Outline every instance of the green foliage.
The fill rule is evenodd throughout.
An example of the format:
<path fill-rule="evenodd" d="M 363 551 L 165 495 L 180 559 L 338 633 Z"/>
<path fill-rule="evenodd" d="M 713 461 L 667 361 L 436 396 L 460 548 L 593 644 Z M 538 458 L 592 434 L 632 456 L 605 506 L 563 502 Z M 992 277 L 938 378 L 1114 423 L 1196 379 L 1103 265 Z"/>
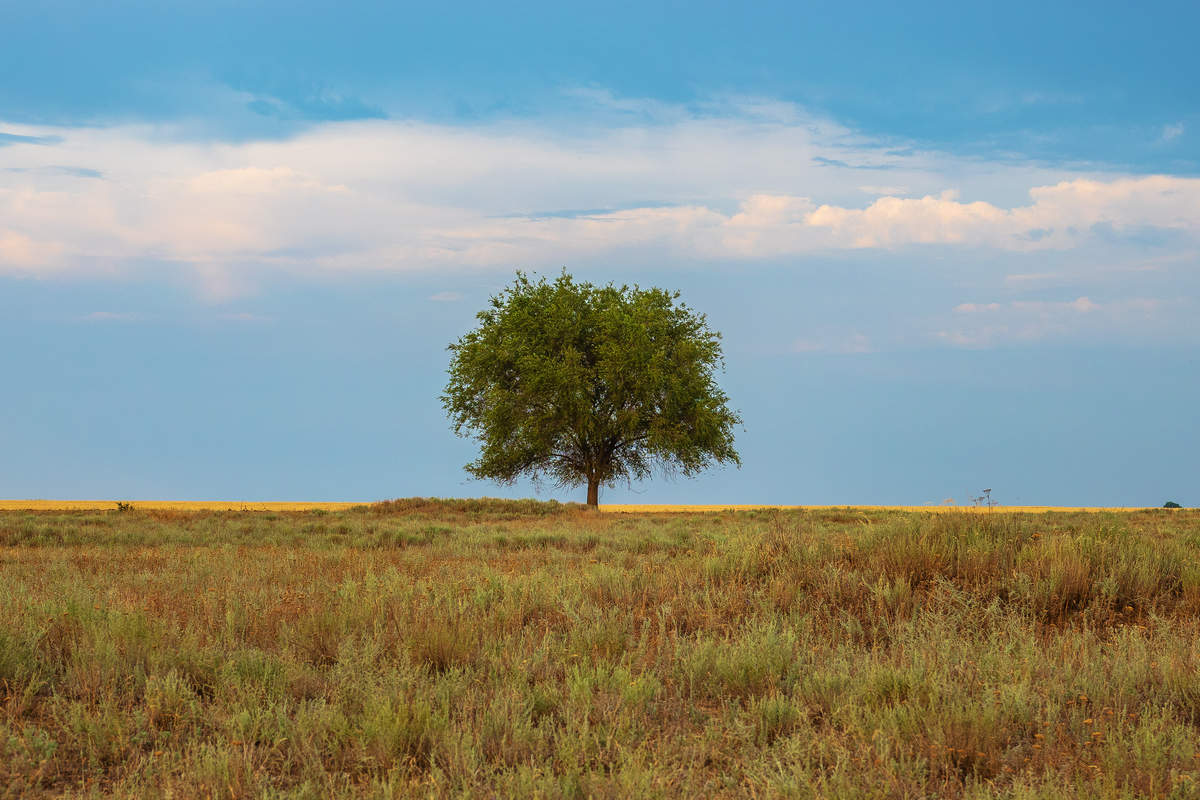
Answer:
<path fill-rule="evenodd" d="M 1168 501 L 1164 504 L 1163 508 L 1176 509 L 1181 508 L 1180 504 L 1173 501 Z"/>
<path fill-rule="evenodd" d="M 713 377 L 723 365 L 719 334 L 708 329 L 706 318 L 678 302 L 678 292 L 577 283 L 565 272 L 552 282 L 532 282 L 522 273 L 477 316 L 480 325 L 451 345 L 450 380 L 441 399 L 458 435 L 478 438 L 482 452 L 466 469 L 476 477 L 510 483 L 522 475 L 551 480 L 558 486 L 589 485 L 588 502 L 594 505 L 596 488 L 624 479 L 645 479 L 656 469 L 690 476 L 715 463 L 741 463 L 733 444 L 733 426 L 742 423 Z"/>

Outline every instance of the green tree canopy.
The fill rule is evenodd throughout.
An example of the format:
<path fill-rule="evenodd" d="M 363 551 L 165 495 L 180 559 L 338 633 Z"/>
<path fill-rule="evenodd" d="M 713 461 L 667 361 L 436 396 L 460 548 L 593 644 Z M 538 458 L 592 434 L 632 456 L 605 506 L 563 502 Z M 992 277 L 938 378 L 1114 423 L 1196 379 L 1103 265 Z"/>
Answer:
<path fill-rule="evenodd" d="M 715 462 L 740 464 L 731 429 L 742 420 L 727 407 L 727 398 L 713 376 L 723 365 L 719 333 L 709 330 L 705 316 L 678 302 L 679 292 L 577 283 L 564 271 L 557 279 L 532 281 L 522 273 L 478 315 L 479 326 L 450 345 L 449 381 L 441 400 L 457 434 L 478 439 L 482 452 L 465 469 L 474 476 L 509 483 L 524 475 L 566 486 L 587 485 L 587 504 L 597 505 L 599 487 L 624 479 L 644 479 L 657 470 L 691 476 Z"/>

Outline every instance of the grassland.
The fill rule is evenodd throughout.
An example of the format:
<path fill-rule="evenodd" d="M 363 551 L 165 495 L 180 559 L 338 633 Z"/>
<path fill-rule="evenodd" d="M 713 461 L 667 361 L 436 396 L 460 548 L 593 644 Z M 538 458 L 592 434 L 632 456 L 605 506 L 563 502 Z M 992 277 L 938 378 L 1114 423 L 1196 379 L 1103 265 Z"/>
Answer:
<path fill-rule="evenodd" d="M 696 514 L 594 514 L 573 506 L 537 503 L 400 501 L 339 511 L 9 511 L 0 513 L 0 795 L 8 797 L 681 797 L 1200 797 L 1200 516 L 1198 512 L 942 514 L 871 510 L 767 510 Z"/>

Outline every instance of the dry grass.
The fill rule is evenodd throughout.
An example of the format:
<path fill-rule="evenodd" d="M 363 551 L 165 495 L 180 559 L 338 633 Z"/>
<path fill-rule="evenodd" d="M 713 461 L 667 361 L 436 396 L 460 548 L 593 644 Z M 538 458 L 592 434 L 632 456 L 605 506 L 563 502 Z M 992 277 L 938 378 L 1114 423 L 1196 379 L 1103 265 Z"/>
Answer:
<path fill-rule="evenodd" d="M 417 499 L 335 512 L 105 511 L 0 513 L 0 796 L 143 797 L 949 797 L 1194 797 L 1200 791 L 1200 513 L 917 514 L 873 509 L 598 515 L 570 505 Z"/>

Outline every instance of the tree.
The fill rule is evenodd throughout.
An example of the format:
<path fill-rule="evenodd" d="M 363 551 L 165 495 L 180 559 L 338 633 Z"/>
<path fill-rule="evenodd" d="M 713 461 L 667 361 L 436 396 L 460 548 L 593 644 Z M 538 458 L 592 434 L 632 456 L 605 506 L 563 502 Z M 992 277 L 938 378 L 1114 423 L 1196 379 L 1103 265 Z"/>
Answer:
<path fill-rule="evenodd" d="M 478 458 L 465 466 L 472 476 L 511 483 L 523 474 L 565 487 L 587 484 L 587 504 L 597 506 L 600 486 L 613 486 L 617 480 L 645 479 L 655 470 L 692 476 L 715 462 L 740 464 L 731 431 L 742 419 L 727 408 L 727 398 L 713 376 L 723 365 L 719 334 L 708 329 L 705 316 L 678 302 L 679 292 L 577 283 L 565 271 L 552 282 L 530 280 L 523 272 L 478 315 L 479 326 L 450 345 L 449 381 L 441 400 L 457 435 L 477 439 L 482 447 Z"/>

